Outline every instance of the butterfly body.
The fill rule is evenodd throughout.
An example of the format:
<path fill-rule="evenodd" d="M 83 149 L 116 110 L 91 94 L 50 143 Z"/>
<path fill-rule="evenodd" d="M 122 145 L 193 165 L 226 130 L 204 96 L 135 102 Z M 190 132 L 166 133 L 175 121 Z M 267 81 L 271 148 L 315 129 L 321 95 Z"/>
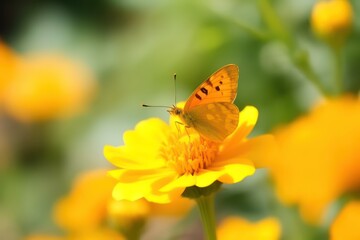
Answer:
<path fill-rule="evenodd" d="M 239 111 L 237 107 L 233 102 L 235 100 L 237 92 L 239 70 L 237 66 L 233 64 L 230 64 L 223 67 L 214 73 L 197 88 L 190 96 L 186 102 L 184 108 L 181 108 L 174 106 L 169 109 L 169 113 L 172 115 L 178 116 L 182 122 L 187 127 L 194 128 L 202 137 L 218 142 L 222 141 L 235 130 L 238 124 Z"/>

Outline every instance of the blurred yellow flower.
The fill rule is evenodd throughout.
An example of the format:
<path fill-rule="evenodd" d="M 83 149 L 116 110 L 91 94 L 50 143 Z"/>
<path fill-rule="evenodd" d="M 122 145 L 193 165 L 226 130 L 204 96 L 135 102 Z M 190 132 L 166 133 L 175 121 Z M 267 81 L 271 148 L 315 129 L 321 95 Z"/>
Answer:
<path fill-rule="evenodd" d="M 65 237 L 61 237 L 46 235 L 42 235 L 38 234 L 40 235 L 32 235 L 25 238 L 25 240 L 66 240 L 66 238 Z"/>
<path fill-rule="evenodd" d="M 153 216 L 177 216 L 181 217 L 182 216 L 190 210 L 194 205 L 194 201 L 191 200 L 187 198 L 179 198 L 167 204 L 157 204 L 159 203 L 147 202 L 150 207 L 150 215 Z"/>
<path fill-rule="evenodd" d="M 257 222 L 250 222 L 244 219 L 237 217 L 228 217 L 223 220 L 220 224 L 217 229 L 217 235 L 219 240 L 279 240 L 281 237 L 281 226 L 278 220 L 274 218 L 268 218 L 261 220 Z"/>
<path fill-rule="evenodd" d="M 137 208 L 142 205 L 137 202 L 131 202 L 132 205 L 121 202 L 115 202 L 111 195 L 112 190 L 116 182 L 113 178 L 109 177 L 106 170 L 93 170 L 80 175 L 76 180 L 69 195 L 59 200 L 55 206 L 54 211 L 54 218 L 56 223 L 66 231 L 67 235 L 66 239 L 82 240 L 113 239 L 124 239 L 122 235 L 116 229 L 125 231 L 127 227 L 131 228 L 131 224 L 138 220 L 143 221 L 148 215 L 148 211 L 143 208 Z M 118 206 L 126 206 L 127 209 L 120 211 Z M 122 212 L 121 217 L 119 212 Z"/>
<path fill-rule="evenodd" d="M 275 134 L 275 138 L 279 141 L 280 154 L 279 158 L 266 164 L 270 168 L 276 184 L 277 191 L 282 200 L 289 204 L 299 204 L 302 215 L 308 220 L 313 223 L 319 223 L 328 204 L 345 192 L 355 188 L 360 184 L 360 133 L 360 101 L 352 97 L 343 97 L 324 102 L 312 110 L 311 113 L 278 130 Z"/>
<path fill-rule="evenodd" d="M 112 192 L 117 180 L 107 175 L 107 170 L 93 170 L 80 175 L 76 180 L 69 195 L 59 200 L 54 209 L 54 217 L 57 224 L 69 233 L 69 237 L 75 237 L 73 239 L 101 239 L 99 238 L 89 238 L 91 235 L 96 236 L 102 232 L 110 234 L 115 234 L 110 229 L 117 229 L 126 234 L 134 234 L 134 231 L 141 231 L 148 218 L 152 216 L 165 215 L 178 216 L 186 214 L 194 204 L 189 204 L 190 201 L 181 199 L 171 204 L 153 204 L 141 199 L 137 201 L 117 201 L 112 198 Z M 116 238 L 107 238 L 111 240 Z"/>
<path fill-rule="evenodd" d="M 125 240 L 125 238 L 120 234 L 114 230 L 106 228 L 100 228 L 98 229 L 88 229 L 87 231 L 71 233 L 67 236 L 66 237 L 62 237 L 47 235 L 32 235 L 25 238 L 25 240 L 111 240 Z"/>
<path fill-rule="evenodd" d="M 348 32 L 352 24 L 353 17 L 352 8 L 348 0 L 320 0 L 314 5 L 311 16 L 311 24 L 314 32 L 320 36 L 333 41 L 342 41 Z"/>
<path fill-rule="evenodd" d="M 18 120 L 26 122 L 41 121 L 67 116 L 78 112 L 82 110 L 88 102 L 94 90 L 94 81 L 89 71 L 79 64 L 60 56 L 45 54 L 21 58 L 15 72 L 10 82 L 4 90 L 4 104 L 6 109 L 9 114 Z"/>
<path fill-rule="evenodd" d="M 108 204 L 112 199 L 111 192 L 116 182 L 112 178 L 107 176 L 105 170 L 94 170 L 81 175 L 77 178 L 69 195 L 59 200 L 55 206 L 54 211 L 54 218 L 57 224 L 64 229 L 73 232 L 83 230 L 96 228 L 105 222 L 107 215 L 107 208 Z"/>
<path fill-rule="evenodd" d="M 348 203 L 341 211 L 339 215 L 337 216 L 332 225 L 330 231 L 330 239 L 333 240 L 356 240 L 360 239 L 360 202 L 358 201 L 353 201 L 349 203 Z"/>
<path fill-rule="evenodd" d="M 0 39 L 0 104 L 2 104 L 3 98 L 3 96 L 9 83 L 13 80 L 16 70 L 20 62 L 20 58 L 7 46 Z"/>
<path fill-rule="evenodd" d="M 255 107 L 246 107 L 240 114 L 238 127 L 232 134 L 221 143 L 216 143 L 202 138 L 194 131 L 179 131 L 179 127 L 174 124 L 168 125 L 160 119 L 150 119 L 142 121 L 132 130 L 124 133 L 124 145 L 119 147 L 105 146 L 103 155 L 113 164 L 120 168 L 109 173 L 119 181 L 113 191 L 113 196 L 119 200 L 125 199 L 133 201 L 143 198 L 153 202 L 166 203 L 179 198 L 186 188 L 191 186 L 206 187 L 217 181 L 224 183 L 236 183 L 255 172 L 254 163 L 260 159 L 269 157 L 267 152 L 262 151 L 267 144 L 273 143 L 271 136 L 266 135 L 251 139 L 247 139 L 247 135 L 251 132 L 257 120 L 258 112 Z"/>
<path fill-rule="evenodd" d="M 71 234 L 65 239 L 69 240 L 125 240 L 126 238 L 124 237 L 119 233 L 113 229 L 107 228 L 99 228 L 97 229 L 93 229 L 85 231 L 79 233 Z"/>
<path fill-rule="evenodd" d="M 118 229 L 126 235 L 132 234 L 130 233 L 135 232 L 137 234 L 141 234 L 143 230 L 143 226 L 144 226 L 149 215 L 150 211 L 148 204 L 145 200 L 131 201 L 127 201 L 125 200 L 121 201 L 111 200 L 107 205 L 108 223 L 112 226 Z M 111 195 L 112 189 L 107 193 Z M 116 185 L 114 183 L 113 187 Z"/>

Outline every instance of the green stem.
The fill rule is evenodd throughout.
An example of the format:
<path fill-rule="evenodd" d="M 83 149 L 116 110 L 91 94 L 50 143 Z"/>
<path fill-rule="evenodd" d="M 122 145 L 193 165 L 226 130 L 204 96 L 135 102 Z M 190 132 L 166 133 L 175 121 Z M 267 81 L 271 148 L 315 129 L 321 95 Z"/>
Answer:
<path fill-rule="evenodd" d="M 338 94 L 338 95 L 342 93 L 344 87 L 343 84 L 342 73 L 343 75 L 343 66 L 341 54 L 342 53 L 341 48 L 340 46 L 331 46 L 333 54 L 334 54 L 335 66 L 334 84 L 335 86 L 336 94 Z"/>
<path fill-rule="evenodd" d="M 261 31 L 250 26 L 239 20 L 234 20 L 232 21 L 239 26 L 243 31 L 249 33 L 247 34 L 254 36 L 252 37 L 256 38 L 261 41 L 265 41 L 269 39 L 269 35 L 267 34 L 263 31 Z"/>
<path fill-rule="evenodd" d="M 213 11 L 223 18 L 231 22 L 232 22 L 242 29 L 243 31 L 248 33 L 248 34 L 261 41 L 265 41 L 269 40 L 270 37 L 268 33 L 261 30 L 255 28 L 251 26 L 240 20 L 233 17 L 235 15 L 230 14 L 227 12 L 222 11 L 218 9 L 213 9 Z"/>
<path fill-rule="evenodd" d="M 307 78 L 320 93 L 325 96 L 328 95 L 326 89 L 323 87 L 321 82 L 317 75 L 312 68 L 310 63 L 308 54 L 306 52 L 296 49 L 297 45 L 295 40 L 292 35 L 282 21 L 269 1 L 270 0 L 257 0 L 259 9 L 262 15 L 264 21 L 274 36 L 286 45 L 289 51 L 291 57 L 295 65 Z"/>
<path fill-rule="evenodd" d="M 288 30 L 285 26 L 272 6 L 269 2 L 269 0 L 259 0 L 257 1 L 260 12 L 264 21 L 272 33 L 272 35 L 280 40 L 290 48 L 290 49 L 294 47 L 294 40 Z"/>
<path fill-rule="evenodd" d="M 308 53 L 304 51 L 299 51 L 295 54 L 291 54 L 292 59 L 294 64 L 298 69 L 298 70 L 302 72 L 306 77 L 313 85 L 323 96 L 327 96 L 328 92 L 323 86 L 320 79 L 318 77 L 311 66 L 309 59 Z"/>
<path fill-rule="evenodd" d="M 207 196 L 203 196 L 196 198 L 197 205 L 200 212 L 202 222 L 204 231 L 207 237 L 207 240 L 215 240 L 217 239 L 216 234 L 215 220 L 214 201 L 214 194 L 211 194 Z"/>

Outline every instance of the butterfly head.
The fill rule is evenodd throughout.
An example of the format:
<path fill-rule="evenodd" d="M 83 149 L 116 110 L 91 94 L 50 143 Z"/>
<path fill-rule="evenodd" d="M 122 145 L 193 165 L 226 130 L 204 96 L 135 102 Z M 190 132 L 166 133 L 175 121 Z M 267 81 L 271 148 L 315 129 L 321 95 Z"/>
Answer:
<path fill-rule="evenodd" d="M 178 116 L 182 115 L 183 111 L 184 110 L 180 108 L 175 106 L 174 104 L 169 110 L 166 110 L 172 115 Z"/>

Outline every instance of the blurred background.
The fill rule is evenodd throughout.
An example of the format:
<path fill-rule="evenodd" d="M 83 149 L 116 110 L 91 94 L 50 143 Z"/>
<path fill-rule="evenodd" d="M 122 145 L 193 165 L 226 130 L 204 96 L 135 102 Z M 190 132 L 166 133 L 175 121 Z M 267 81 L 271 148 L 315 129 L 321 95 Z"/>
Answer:
<path fill-rule="evenodd" d="M 176 1 L 112 0 L 77 1 L 63 0 L 37 0 L 29 1 L 13 0 L 0 2 L 0 239 L 8 240 L 19 239 L 35 233 L 60 235 L 64 232 L 53 222 L 53 209 L 55 202 L 70 191 L 73 181 L 80 173 L 90 170 L 112 167 L 103 156 L 103 145 L 121 145 L 123 132 L 134 127 L 139 121 L 151 117 L 159 117 L 167 121 L 169 114 L 162 108 L 142 108 L 140 104 L 174 105 L 174 91 L 173 74 L 177 73 L 176 95 L 178 100 L 185 100 L 200 83 L 222 66 L 231 63 L 237 64 L 240 69 L 239 86 L 236 104 L 241 109 L 248 105 L 256 106 L 259 111 L 259 119 L 252 136 L 270 132 L 294 120 L 311 109 L 314 103 L 322 99 L 322 93 L 308 78 L 312 73 L 319 76 L 325 87 L 331 90 L 326 81 L 334 75 L 333 60 L 329 46 L 311 31 L 310 18 L 315 0 L 276 0 Z M 240 184 L 225 187 L 216 199 L 217 214 L 219 219 L 231 214 L 255 221 L 270 216 L 278 218 L 282 226 L 282 239 L 328 239 L 327 227 L 311 225 L 302 218 L 296 206 L 287 206 L 279 201 L 267 170 L 260 169 L 257 173 Z M 360 59 L 358 1 L 351 1 L 354 14 L 352 32 L 343 48 L 343 55 L 346 60 L 344 71 L 346 92 L 356 93 L 360 87 L 358 66 Z M 311 72 L 306 69 L 307 63 L 311 64 Z"/>

